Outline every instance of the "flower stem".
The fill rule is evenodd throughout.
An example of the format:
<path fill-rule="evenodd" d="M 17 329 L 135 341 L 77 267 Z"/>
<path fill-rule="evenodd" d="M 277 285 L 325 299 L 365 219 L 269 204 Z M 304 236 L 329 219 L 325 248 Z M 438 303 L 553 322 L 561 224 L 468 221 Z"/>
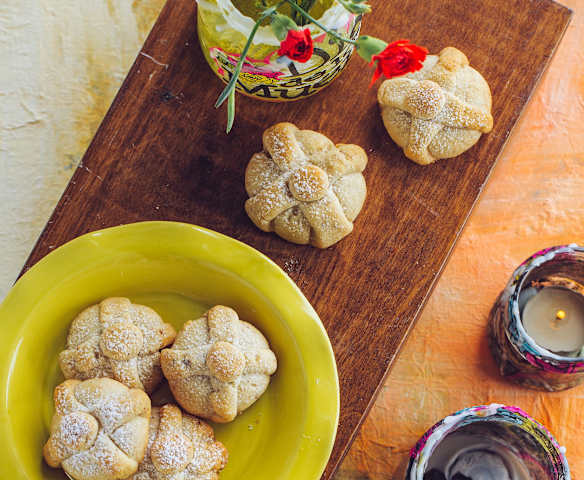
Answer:
<path fill-rule="evenodd" d="M 356 44 L 356 41 L 340 35 L 330 30 L 311 16 L 309 13 L 292 0 L 282 0 L 287 3 L 295 10 L 310 21 L 316 25 L 328 34 L 334 38 L 344 43 L 348 43 L 354 45 Z"/>
<path fill-rule="evenodd" d="M 259 28 L 262 21 L 274 12 L 273 11 L 267 14 L 267 10 L 257 21 L 252 30 L 245 46 L 241 54 L 238 62 L 230 80 L 218 98 L 215 104 L 215 109 L 222 105 L 229 96 L 231 91 L 235 86 L 252 43 L 256 33 Z"/>
<path fill-rule="evenodd" d="M 215 108 L 218 108 L 229 98 L 228 107 L 228 120 L 226 132 L 229 133 L 231 130 L 233 125 L 235 113 L 235 87 L 253 40 L 262 22 L 267 18 L 274 14 L 279 7 L 285 3 L 285 0 L 281 0 L 277 5 L 269 8 L 263 12 L 256 22 L 248 38 L 235 69 L 230 80 L 218 98 L 215 104 Z"/>

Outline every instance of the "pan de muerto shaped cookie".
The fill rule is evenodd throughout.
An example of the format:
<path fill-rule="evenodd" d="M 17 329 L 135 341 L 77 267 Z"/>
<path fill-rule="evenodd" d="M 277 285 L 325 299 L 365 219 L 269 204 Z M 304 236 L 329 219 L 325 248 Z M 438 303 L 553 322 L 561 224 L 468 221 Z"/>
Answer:
<path fill-rule="evenodd" d="M 183 413 L 176 405 L 168 404 L 160 408 L 154 407 L 152 411 L 148 444 L 146 454 L 136 473 L 127 480 L 215 480 L 219 478 L 219 472 L 224 468 L 227 461 L 227 449 L 219 442 L 215 441 L 213 429 L 209 425 L 194 417 Z"/>
<path fill-rule="evenodd" d="M 85 380 L 67 380 L 55 388 L 54 395 L 55 410 L 50 429 L 50 436 L 42 451 L 48 465 L 55 468 L 60 466 L 71 477 L 76 480 L 115 480 L 124 479 L 133 474 L 144 457 L 147 445 L 150 414 L 150 399 L 144 391 L 137 389 L 130 389 L 117 381 L 107 378 Z"/>
<path fill-rule="evenodd" d="M 266 232 L 273 231 L 286 240 L 299 244 L 311 244 L 320 248 L 326 248 L 338 242 L 352 231 L 354 220 L 361 210 L 366 196 L 366 184 L 362 173 L 367 163 L 367 156 L 364 150 L 356 145 L 334 144 L 322 134 L 308 130 L 299 130 L 295 125 L 288 123 L 279 123 L 267 129 L 263 135 L 264 152 L 257 153 L 251 158 L 245 173 L 245 187 L 250 198 L 245 202 L 245 210 L 256 226 Z"/>
<path fill-rule="evenodd" d="M 161 352 L 161 365 L 172 392 L 179 404 L 189 413 L 221 423 L 229 422 L 255 402 L 265 392 L 270 380 L 270 376 L 276 371 L 277 361 L 265 338 L 254 326 L 241 320 L 233 309 L 219 305 L 212 308 L 200 318 L 187 322 L 179 332 L 172 347 Z"/>
<path fill-rule="evenodd" d="M 163 322 L 159 315 L 149 307 L 133 304 L 126 298 L 109 298 L 84 310 L 73 320 L 68 336 L 66 349 L 59 356 L 59 362 L 65 378 L 85 379 L 101 377 L 108 377 L 119 381 L 132 388 L 139 388 L 151 393 L 162 380 L 162 373 L 160 365 L 160 350 L 172 343 L 177 334 L 171 325 Z"/>
<path fill-rule="evenodd" d="M 489 133 L 493 126 L 493 119 L 491 115 L 491 93 L 487 83 L 480 73 L 470 67 L 467 57 L 460 51 L 453 47 L 447 47 L 441 51 L 439 55 L 431 55 L 427 57 L 421 70 L 404 76 L 387 80 L 383 82 L 378 92 L 378 98 L 385 126 L 392 139 L 403 149 L 406 157 L 421 165 L 429 164 L 439 159 L 453 157 L 459 155 L 474 145 L 483 133 Z"/>

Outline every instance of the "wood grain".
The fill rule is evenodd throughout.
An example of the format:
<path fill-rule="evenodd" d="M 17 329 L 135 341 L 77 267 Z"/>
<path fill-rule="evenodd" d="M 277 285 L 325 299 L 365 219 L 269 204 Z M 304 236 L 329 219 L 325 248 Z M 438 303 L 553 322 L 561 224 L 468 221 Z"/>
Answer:
<path fill-rule="evenodd" d="M 396 355 L 436 281 L 500 153 L 569 22 L 572 11 L 548 0 L 406 0 L 402 2 L 373 2 L 375 14 L 365 18 L 363 32 L 391 40 L 404 37 L 428 47 L 433 53 L 450 44 L 462 49 L 487 80 L 493 91 L 495 128 L 472 149 L 458 158 L 423 167 L 408 162 L 387 136 L 380 119 L 373 89 L 367 89 L 369 79 L 362 61 L 355 57 L 333 86 L 309 100 L 286 104 L 268 104 L 239 96 L 236 127 L 228 138 L 224 133 L 225 111 L 211 108 L 222 87 L 205 62 L 197 42 L 193 0 L 168 1 L 113 104 L 36 245 L 23 271 L 56 247 L 81 234 L 104 227 L 144 220 L 176 220 L 199 224 L 234 237 L 266 253 L 290 274 L 320 314 L 334 346 L 341 384 L 341 418 L 335 447 L 323 478 L 330 479 L 348 449 Z M 326 251 L 289 244 L 274 235 L 259 232 L 245 215 L 244 166 L 252 153 L 261 150 L 261 131 L 277 121 L 290 121 L 302 128 L 320 130 L 336 142 L 361 144 L 370 155 L 366 174 L 369 196 L 352 235 Z"/>

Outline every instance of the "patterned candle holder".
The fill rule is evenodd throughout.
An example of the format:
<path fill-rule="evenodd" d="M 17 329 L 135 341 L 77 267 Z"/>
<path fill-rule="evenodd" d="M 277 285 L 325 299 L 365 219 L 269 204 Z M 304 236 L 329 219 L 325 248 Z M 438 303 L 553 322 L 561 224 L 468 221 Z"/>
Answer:
<path fill-rule="evenodd" d="M 410 453 L 410 458 L 404 480 L 450 480 L 456 478 L 474 478 L 473 473 L 481 478 L 524 480 L 570 480 L 570 473 L 564 450 L 556 441 L 547 429 L 520 409 L 516 407 L 494 404 L 467 408 L 445 418 L 428 430 L 420 439 Z"/>
<path fill-rule="evenodd" d="M 569 245 L 549 248 L 536 253 L 517 268 L 491 311 L 488 331 L 490 348 L 499 368 L 500 374 L 517 383 L 530 388 L 549 391 L 560 391 L 579 385 L 584 381 L 584 356 L 563 356 L 552 352 L 540 346 L 527 334 L 521 319 L 521 308 L 524 301 L 521 295 L 532 283 L 544 278 L 552 277 L 569 279 L 575 282 L 584 283 L 584 247 Z"/>

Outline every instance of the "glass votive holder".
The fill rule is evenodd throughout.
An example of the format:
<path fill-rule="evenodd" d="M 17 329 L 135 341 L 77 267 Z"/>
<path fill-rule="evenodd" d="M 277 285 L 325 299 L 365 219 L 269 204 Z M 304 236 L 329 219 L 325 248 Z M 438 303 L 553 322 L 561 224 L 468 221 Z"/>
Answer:
<path fill-rule="evenodd" d="M 520 409 L 516 407 L 494 404 L 467 408 L 443 419 L 427 431 L 412 449 L 404 480 L 452 480 L 472 478 L 479 478 L 483 480 L 570 480 L 570 473 L 564 450 L 556 441 L 547 429 Z"/>
<path fill-rule="evenodd" d="M 491 310 L 488 332 L 490 349 L 498 365 L 500 374 L 510 380 L 530 388 L 549 391 L 561 391 L 576 386 L 584 381 L 584 350 L 579 343 L 578 336 L 582 334 L 578 329 L 584 329 L 584 300 L 582 283 L 584 285 L 584 247 L 573 245 L 552 247 L 535 253 L 515 270 L 508 283 Z M 580 314 L 582 318 L 578 325 L 570 324 L 576 330 L 565 341 L 569 343 L 575 341 L 579 346 L 572 352 L 553 350 L 543 345 L 547 341 L 546 328 L 551 340 L 557 335 L 558 326 L 566 314 L 559 306 L 557 310 L 557 318 L 550 318 L 550 324 L 533 327 L 528 333 L 526 326 L 528 303 L 544 289 L 550 287 L 555 291 L 560 289 L 573 291 L 569 295 L 580 297 L 582 306 Z M 540 337 L 539 343 L 534 340 L 534 332 Z M 569 312 L 573 321 L 575 316 L 573 312 Z"/>

